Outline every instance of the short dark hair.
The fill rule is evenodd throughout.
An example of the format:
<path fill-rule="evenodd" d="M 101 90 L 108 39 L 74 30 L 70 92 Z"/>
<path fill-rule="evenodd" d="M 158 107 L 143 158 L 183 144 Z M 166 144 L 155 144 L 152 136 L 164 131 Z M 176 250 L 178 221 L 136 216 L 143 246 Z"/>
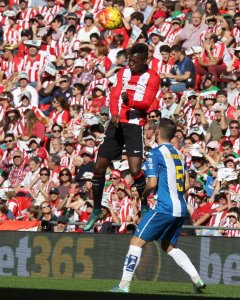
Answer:
<path fill-rule="evenodd" d="M 139 12 L 140 11 L 136 11 L 134 12 L 130 15 L 130 19 L 132 20 L 135 19 L 141 22 L 142 24 L 144 21 L 144 17 L 143 13 Z"/>
<path fill-rule="evenodd" d="M 81 94 L 83 94 L 85 90 L 85 86 L 83 84 L 79 83 L 76 83 L 72 86 L 75 88 L 76 88 L 81 91 Z"/>
<path fill-rule="evenodd" d="M 237 120 L 231 120 L 229 124 L 229 128 L 232 124 L 238 124 L 239 127 L 239 121 Z"/>
<path fill-rule="evenodd" d="M 171 47 L 171 51 L 170 52 L 174 51 L 178 52 L 182 52 L 184 54 L 185 53 L 182 47 L 183 46 L 177 45 L 175 45 Z"/>
<path fill-rule="evenodd" d="M 166 45 L 163 45 L 161 46 L 159 51 L 161 52 L 159 53 L 164 52 L 170 53 L 171 51 L 171 50 L 170 46 Z"/>
<path fill-rule="evenodd" d="M 218 92 L 217 90 L 216 97 L 220 95 L 222 95 L 226 97 L 227 97 L 227 92 L 224 90 L 219 90 Z"/>
<path fill-rule="evenodd" d="M 6 138 L 7 137 L 11 137 L 14 141 L 15 139 L 14 134 L 12 133 L 6 133 L 5 136 L 5 140 Z"/>
<path fill-rule="evenodd" d="M 42 167 L 44 168 L 41 168 L 39 173 L 41 174 L 42 171 L 46 171 L 49 177 L 50 175 L 50 170 L 46 167 Z"/>
<path fill-rule="evenodd" d="M 98 33 L 95 32 L 89 35 L 91 36 L 89 37 L 91 41 L 92 38 L 97 38 L 95 39 L 100 40 L 100 37 Z"/>
<path fill-rule="evenodd" d="M 141 43 L 134 45 L 130 50 L 130 55 L 138 54 L 142 56 L 145 59 L 149 58 L 148 57 L 148 46 L 146 44 Z"/>
<path fill-rule="evenodd" d="M 170 141 L 175 135 L 177 128 L 176 124 L 171 119 L 165 118 L 161 118 L 159 122 L 158 128 L 160 129 L 160 133 L 161 137 L 165 139 Z"/>
<path fill-rule="evenodd" d="M 232 149 L 233 149 L 233 145 L 231 141 L 230 140 L 226 140 L 222 143 L 222 147 L 228 147 Z"/>

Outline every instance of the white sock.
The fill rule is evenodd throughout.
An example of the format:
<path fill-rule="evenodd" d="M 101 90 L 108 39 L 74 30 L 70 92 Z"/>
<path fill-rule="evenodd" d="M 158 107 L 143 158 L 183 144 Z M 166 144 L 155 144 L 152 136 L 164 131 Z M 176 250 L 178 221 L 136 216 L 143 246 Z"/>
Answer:
<path fill-rule="evenodd" d="M 178 265 L 189 275 L 194 283 L 196 283 L 200 278 L 200 277 L 196 269 L 192 263 L 189 258 L 182 250 L 177 248 L 173 248 L 169 253 L 168 251 L 168 255 L 172 257 L 177 264 Z"/>
<path fill-rule="evenodd" d="M 118 285 L 122 288 L 129 287 L 136 269 L 140 261 L 142 250 L 143 249 L 137 246 L 131 245 L 130 244 L 129 250 L 126 256 L 124 265 L 123 270 L 122 278 L 120 284 Z"/>

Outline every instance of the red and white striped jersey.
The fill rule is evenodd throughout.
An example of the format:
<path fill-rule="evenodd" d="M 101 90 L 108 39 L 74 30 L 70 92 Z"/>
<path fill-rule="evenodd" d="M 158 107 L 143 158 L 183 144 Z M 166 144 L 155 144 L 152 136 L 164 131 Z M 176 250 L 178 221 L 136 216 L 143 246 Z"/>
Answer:
<path fill-rule="evenodd" d="M 170 71 L 172 68 L 174 64 L 174 60 L 175 59 L 171 58 L 167 61 L 169 62 L 166 62 L 162 60 L 160 60 L 159 66 L 159 70 L 158 74 L 163 74 L 170 73 Z"/>
<path fill-rule="evenodd" d="M 132 217 L 133 215 L 133 210 L 131 200 L 128 196 L 125 196 L 124 198 L 120 200 L 121 206 L 120 210 L 120 214 L 119 216 L 121 220 L 122 224 L 124 222 L 126 222 L 126 218 L 129 216 Z"/>
<path fill-rule="evenodd" d="M 149 69 L 151 69 L 155 71 L 155 72 L 159 74 L 160 64 L 160 60 L 157 58 L 153 57 L 149 62 L 148 60 L 148 65 Z"/>
<path fill-rule="evenodd" d="M 84 20 L 84 18 L 87 12 L 84 8 L 81 12 L 81 15 L 79 15 L 80 23 L 80 25 L 85 25 Z M 92 10 L 87 13 L 89 13 L 93 14 L 95 18 L 95 13 L 93 9 Z"/>
<path fill-rule="evenodd" d="M 239 228 L 239 225 L 237 223 L 233 224 L 231 223 L 223 226 L 226 227 L 226 229 L 224 232 L 224 236 L 229 237 L 240 237 L 240 229 L 238 230 L 230 230 L 232 229 L 228 230 L 227 228 L 235 228 Z"/>
<path fill-rule="evenodd" d="M 72 168 L 73 164 L 74 157 L 75 158 L 79 156 L 80 149 L 79 151 L 79 149 L 75 149 L 71 155 L 66 152 L 61 156 L 61 166 L 69 169 L 70 170 Z"/>
<path fill-rule="evenodd" d="M 109 94 L 110 90 L 109 87 L 109 83 L 107 78 L 103 78 L 101 79 L 95 80 L 91 82 L 86 93 L 86 95 L 92 95 L 92 91 L 95 87 L 97 85 L 101 85 L 105 88 L 106 94 Z"/>
<path fill-rule="evenodd" d="M 18 72 L 18 66 L 20 62 L 20 61 L 19 57 L 15 56 L 14 55 L 13 60 L 10 61 L 4 60 L 1 61 L 0 69 L 3 71 L 4 71 L 4 73 L 6 77 L 6 78 L 10 78 L 15 72 Z"/>
<path fill-rule="evenodd" d="M 0 13 L 0 23 L 2 26 L 4 31 L 5 31 L 5 27 L 8 27 L 9 25 L 9 21 L 8 17 L 2 15 L 4 14 L 1 12 Z"/>
<path fill-rule="evenodd" d="M 50 61 L 51 62 L 56 60 L 57 54 L 56 46 L 57 42 L 56 41 L 52 41 L 51 45 L 45 45 L 47 44 L 43 45 L 45 44 L 42 45 L 40 51 L 39 49 L 39 54 L 43 56 L 44 57 L 46 57 L 47 61 Z"/>
<path fill-rule="evenodd" d="M 95 2 L 93 6 L 94 13 L 95 11 L 96 13 L 100 11 L 100 10 L 104 8 L 103 2 L 105 1 L 103 0 L 97 0 L 93 1 Z"/>
<path fill-rule="evenodd" d="M 222 63 L 226 64 L 226 65 L 230 64 L 231 60 L 232 59 L 230 54 L 227 48 L 224 43 L 220 42 L 217 42 L 214 46 L 214 47 L 211 51 L 212 54 L 214 58 L 221 58 Z M 203 50 L 200 55 L 200 57 L 205 61 L 203 62 L 207 63 L 209 62 L 209 58 L 207 54 L 206 50 Z"/>
<path fill-rule="evenodd" d="M 19 19 L 22 20 L 29 22 L 29 19 L 34 18 L 36 14 L 36 11 L 32 8 L 28 8 L 24 11 L 21 11 L 19 15 Z"/>
<path fill-rule="evenodd" d="M 69 111 L 67 110 L 63 110 L 63 111 L 59 113 L 55 110 L 53 110 L 50 114 L 50 116 L 49 117 L 52 123 L 52 124 L 57 123 L 59 125 L 63 125 L 63 123 L 67 124 L 70 118 L 69 113 Z"/>
<path fill-rule="evenodd" d="M 237 108 L 238 109 L 240 109 L 240 94 L 239 92 L 237 96 L 234 100 L 234 102 L 233 106 Z"/>
<path fill-rule="evenodd" d="M 171 29 L 172 25 L 170 23 L 166 23 L 166 22 L 161 25 L 157 27 L 154 25 L 149 29 L 147 33 L 149 37 L 149 35 L 154 31 L 156 31 L 160 32 L 161 36 L 165 38 L 162 40 L 166 40 L 165 39 L 169 33 Z"/>
<path fill-rule="evenodd" d="M 57 44 L 57 47 L 56 52 L 61 55 L 65 55 L 69 53 L 73 53 L 74 51 L 78 51 L 80 46 L 80 42 L 77 38 L 76 36 L 70 41 L 63 37 L 64 38 L 61 38 Z"/>
<path fill-rule="evenodd" d="M 141 74 L 136 74 L 132 75 L 129 66 L 125 68 L 120 70 L 117 75 L 117 79 L 115 84 L 112 88 L 110 96 L 110 107 L 111 115 L 120 115 L 120 122 L 135 124 L 139 125 L 144 126 L 146 121 L 146 112 L 151 106 L 158 90 L 160 85 L 160 78 L 156 72 L 152 70 L 146 69 L 148 70 Z M 121 97 L 122 92 L 126 92 L 129 98 L 128 105 L 125 105 Z"/>
<path fill-rule="evenodd" d="M 80 96 L 82 97 L 80 99 L 76 99 L 76 97 L 70 97 L 68 101 L 68 103 L 70 106 L 75 105 L 79 105 L 81 106 L 83 111 L 88 110 L 89 108 L 89 103 L 88 99 L 84 96 Z"/>
<path fill-rule="evenodd" d="M 165 44 L 169 45 L 171 47 L 176 36 L 178 34 L 182 31 L 182 28 L 179 28 L 176 30 L 171 29 L 168 33 L 165 39 Z"/>
<path fill-rule="evenodd" d="M 15 45 L 16 45 L 20 42 L 21 38 L 21 34 L 22 28 L 20 25 L 17 25 L 13 27 L 8 27 L 4 32 L 4 42 L 8 44 Z"/>
<path fill-rule="evenodd" d="M 240 46 L 240 29 L 238 27 L 234 27 L 231 32 L 232 37 L 234 38 L 236 42 L 236 46 Z"/>
<path fill-rule="evenodd" d="M 51 8 L 50 8 L 46 6 L 42 6 L 38 7 L 37 14 L 40 14 L 44 16 L 44 20 L 47 21 L 48 24 L 53 20 L 57 13 L 61 8 L 61 6 L 59 5 L 55 5 Z"/>
<path fill-rule="evenodd" d="M 214 119 L 215 121 L 215 112 L 209 110 L 207 107 L 203 106 L 202 109 L 203 112 L 209 124 L 209 126 Z"/>
<path fill-rule="evenodd" d="M 39 76 L 39 72 L 43 70 L 46 62 L 46 57 L 42 56 L 43 55 L 38 54 L 35 58 L 34 60 L 30 60 L 30 56 L 29 55 L 25 55 L 19 65 L 19 72 L 24 71 L 28 73 L 30 82 L 35 82 L 37 81 Z"/>

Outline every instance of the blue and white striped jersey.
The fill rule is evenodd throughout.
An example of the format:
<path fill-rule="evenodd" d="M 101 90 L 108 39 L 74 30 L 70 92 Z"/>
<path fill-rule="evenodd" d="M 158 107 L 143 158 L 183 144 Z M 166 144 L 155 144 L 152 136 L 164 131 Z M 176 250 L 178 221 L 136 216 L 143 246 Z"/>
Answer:
<path fill-rule="evenodd" d="M 187 217 L 187 210 L 186 201 L 184 195 L 184 172 L 185 174 L 184 158 L 183 154 L 176 149 L 171 144 L 165 143 L 156 148 L 149 151 L 148 157 L 148 161 L 146 173 L 147 177 L 158 177 L 157 196 L 157 202 L 155 210 L 161 213 L 169 214 L 175 217 Z"/>

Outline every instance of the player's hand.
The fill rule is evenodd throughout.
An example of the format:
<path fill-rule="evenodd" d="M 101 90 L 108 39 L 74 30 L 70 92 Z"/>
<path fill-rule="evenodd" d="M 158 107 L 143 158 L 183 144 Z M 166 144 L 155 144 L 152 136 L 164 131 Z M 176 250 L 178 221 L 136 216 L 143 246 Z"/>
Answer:
<path fill-rule="evenodd" d="M 113 115 L 111 119 L 111 122 L 117 127 L 119 123 L 120 119 L 119 115 Z"/>
<path fill-rule="evenodd" d="M 128 99 L 128 94 L 126 92 L 122 92 L 121 97 L 123 101 L 124 104 L 127 105 L 128 105 L 129 97 Z"/>

